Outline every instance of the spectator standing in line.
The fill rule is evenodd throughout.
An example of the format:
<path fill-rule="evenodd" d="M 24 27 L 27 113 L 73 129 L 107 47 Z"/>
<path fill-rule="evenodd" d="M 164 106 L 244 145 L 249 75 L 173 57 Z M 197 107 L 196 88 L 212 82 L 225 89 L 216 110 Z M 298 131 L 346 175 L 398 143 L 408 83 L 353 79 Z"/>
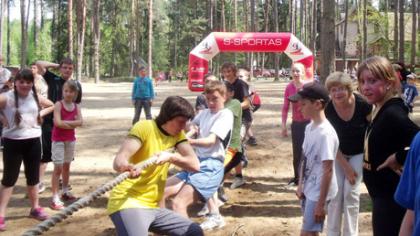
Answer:
<path fill-rule="evenodd" d="M 353 92 L 352 79 L 347 73 L 335 72 L 326 77 L 326 85 L 332 101 L 326 105 L 325 112 L 327 118 L 334 128 L 339 138 L 339 148 L 336 158 L 335 166 L 338 189 L 337 195 L 331 201 L 328 207 L 328 227 L 327 236 L 358 236 L 358 222 L 360 195 L 360 185 L 362 180 L 363 160 L 363 144 L 365 132 L 370 119 L 372 108 L 359 94 Z"/>
<path fill-rule="evenodd" d="M 299 166 L 301 162 L 302 149 L 302 145 L 304 140 L 305 127 L 309 124 L 309 120 L 303 117 L 301 110 L 300 103 L 292 103 L 292 114 L 291 133 L 292 139 L 293 159 L 293 163 L 294 177 L 288 181 L 288 185 L 298 185 L 299 181 Z M 303 64 L 299 63 L 293 63 L 291 67 L 291 75 L 293 80 L 286 86 L 284 93 L 284 100 L 282 110 L 282 129 L 281 133 L 282 137 L 288 137 L 287 125 L 287 121 L 290 104 L 289 97 L 297 93 L 303 86 L 305 82 L 305 68 Z"/>
<path fill-rule="evenodd" d="M 37 61 L 36 64 L 39 69 L 39 74 L 43 76 L 48 86 L 48 99 L 54 103 L 63 99 L 62 90 L 64 83 L 68 80 L 72 79 L 74 67 L 73 59 L 65 58 L 58 64 L 45 61 Z M 39 189 L 40 193 L 45 190 L 45 186 L 43 182 L 43 178 L 45 174 L 45 171 L 49 162 L 52 162 L 51 156 L 52 156 L 51 150 L 52 142 L 53 114 L 48 114 L 44 119 L 42 126 L 42 155 L 40 168 L 39 175 L 40 173 L 39 181 L 40 179 Z M 76 81 L 78 88 L 79 93 L 74 103 L 80 104 L 82 99 L 82 87 L 79 81 Z M 57 75 L 48 70 L 52 68 L 59 69 L 60 75 Z"/>
<path fill-rule="evenodd" d="M 399 95 L 400 90 L 399 86 L 399 81 L 391 64 L 386 58 L 375 56 L 367 59 L 358 67 L 357 75 L 359 84 L 360 91 L 366 99 L 369 104 L 375 105 L 372 114 L 372 118 L 366 130 L 364 142 L 364 153 L 363 176 L 364 181 L 372 201 L 372 227 L 374 236 L 393 235 L 398 235 L 401 224 L 406 210 L 396 203 L 394 199 L 394 194 L 400 180 L 401 168 L 405 161 L 407 154 L 407 149 L 420 128 L 408 117 L 408 109 Z"/>

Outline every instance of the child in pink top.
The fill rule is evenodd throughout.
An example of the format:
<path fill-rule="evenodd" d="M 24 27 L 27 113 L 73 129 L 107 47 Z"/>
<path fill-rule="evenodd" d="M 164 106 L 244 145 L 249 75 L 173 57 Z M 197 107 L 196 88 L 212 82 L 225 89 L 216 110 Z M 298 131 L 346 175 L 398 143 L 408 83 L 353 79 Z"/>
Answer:
<path fill-rule="evenodd" d="M 68 189 L 69 184 L 70 164 L 74 158 L 74 150 L 76 137 L 75 136 L 75 128 L 82 125 L 82 117 L 80 105 L 78 105 L 73 101 L 77 98 L 78 92 L 78 86 L 74 80 L 67 80 L 63 86 L 63 100 L 56 102 L 54 109 L 54 125 L 52 133 L 52 158 L 54 165 L 54 169 L 51 182 L 52 190 L 52 202 L 50 207 L 54 210 L 60 210 L 64 208 L 64 205 L 62 201 L 67 201 L 74 200 L 75 198 Z M 63 185 L 62 193 L 61 195 L 61 200 L 58 193 L 59 179 L 62 175 Z"/>
<path fill-rule="evenodd" d="M 293 156 L 293 160 L 294 178 L 291 179 L 288 184 L 291 185 L 297 185 L 299 181 L 299 167 L 305 128 L 309 121 L 304 118 L 300 110 L 300 103 L 298 102 L 296 103 L 292 103 L 292 117 L 291 132 L 292 138 Z M 289 109 L 290 102 L 287 98 L 297 93 L 301 89 L 305 82 L 305 68 L 303 64 L 294 62 L 291 67 L 291 73 L 293 80 L 289 83 L 285 89 L 284 96 L 284 101 L 282 111 L 282 136 L 287 137 L 288 135 L 286 126 Z"/>

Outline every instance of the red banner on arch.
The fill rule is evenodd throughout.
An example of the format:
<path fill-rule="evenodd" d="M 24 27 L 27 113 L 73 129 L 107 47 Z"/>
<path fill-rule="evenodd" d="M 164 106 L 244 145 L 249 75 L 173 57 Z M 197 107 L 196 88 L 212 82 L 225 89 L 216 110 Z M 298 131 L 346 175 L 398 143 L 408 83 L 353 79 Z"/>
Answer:
<path fill-rule="evenodd" d="M 191 91 L 202 91 L 204 86 L 204 77 L 208 72 L 208 61 L 221 52 L 283 52 L 291 58 L 293 62 L 300 62 L 306 67 L 306 78 L 313 79 L 313 64 L 314 58 L 312 52 L 304 45 L 291 33 L 259 33 L 243 32 L 239 33 L 227 32 L 213 32 L 207 36 L 204 40 L 191 51 L 189 56 L 188 79 L 188 86 Z"/>

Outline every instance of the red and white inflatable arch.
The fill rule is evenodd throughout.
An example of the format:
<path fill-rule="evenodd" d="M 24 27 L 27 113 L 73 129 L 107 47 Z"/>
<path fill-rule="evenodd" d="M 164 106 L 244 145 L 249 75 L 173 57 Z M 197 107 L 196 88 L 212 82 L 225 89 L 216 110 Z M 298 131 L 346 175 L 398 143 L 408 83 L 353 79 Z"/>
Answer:
<path fill-rule="evenodd" d="M 191 91 L 202 91 L 204 84 L 204 77 L 208 72 L 208 61 L 220 52 L 283 52 L 291 58 L 293 62 L 299 62 L 306 66 L 306 78 L 311 79 L 313 78 L 313 62 L 314 58 L 312 52 L 304 45 L 291 33 L 254 33 L 250 32 L 246 33 L 220 32 L 214 32 L 210 34 L 198 45 L 190 52 L 189 59 L 188 86 Z"/>

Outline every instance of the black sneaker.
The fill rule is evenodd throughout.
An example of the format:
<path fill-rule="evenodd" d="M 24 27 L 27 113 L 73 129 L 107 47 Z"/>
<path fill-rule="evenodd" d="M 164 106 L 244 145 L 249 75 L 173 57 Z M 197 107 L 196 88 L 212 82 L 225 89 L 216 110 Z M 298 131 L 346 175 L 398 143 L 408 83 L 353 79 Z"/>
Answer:
<path fill-rule="evenodd" d="M 295 178 L 291 178 L 293 179 L 290 179 L 287 185 L 290 186 L 297 186 L 298 184 L 298 180 Z"/>
<path fill-rule="evenodd" d="M 223 202 L 227 202 L 228 200 L 228 198 L 224 191 L 224 190 L 223 186 L 219 186 L 218 191 L 217 189 L 218 193 L 218 197 L 220 201 L 221 200 Z"/>
<path fill-rule="evenodd" d="M 257 141 L 256 141 L 255 137 L 250 137 L 247 141 L 247 145 L 254 146 L 256 146 L 257 145 Z"/>

